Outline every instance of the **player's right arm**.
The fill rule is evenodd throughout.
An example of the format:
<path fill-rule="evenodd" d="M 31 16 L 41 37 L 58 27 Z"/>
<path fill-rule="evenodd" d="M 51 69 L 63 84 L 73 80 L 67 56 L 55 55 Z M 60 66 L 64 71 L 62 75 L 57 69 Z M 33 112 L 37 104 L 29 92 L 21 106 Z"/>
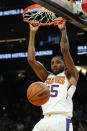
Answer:
<path fill-rule="evenodd" d="M 49 74 L 49 73 L 46 69 L 40 62 L 36 60 L 35 55 L 35 48 L 34 44 L 35 38 L 36 33 L 39 27 L 36 25 L 37 26 L 33 25 L 35 26 L 30 25 L 30 36 L 28 48 L 28 62 L 29 64 L 32 68 L 40 80 L 41 79 L 43 81 L 45 81 L 47 78 Z"/>
<path fill-rule="evenodd" d="M 71 78 L 69 78 L 69 79 L 71 83 L 72 84 L 76 86 L 77 84 L 77 82 L 79 78 L 79 74 L 76 68 L 73 60 L 69 50 L 69 43 L 67 33 L 66 26 L 66 22 L 62 22 L 64 23 L 60 23 L 58 26 L 61 32 L 61 37 L 60 46 L 61 52 L 64 58 L 66 67 L 67 69 L 66 74 L 68 74 L 68 72 L 71 76 Z M 61 18 L 61 16 L 59 19 L 60 22 Z"/>

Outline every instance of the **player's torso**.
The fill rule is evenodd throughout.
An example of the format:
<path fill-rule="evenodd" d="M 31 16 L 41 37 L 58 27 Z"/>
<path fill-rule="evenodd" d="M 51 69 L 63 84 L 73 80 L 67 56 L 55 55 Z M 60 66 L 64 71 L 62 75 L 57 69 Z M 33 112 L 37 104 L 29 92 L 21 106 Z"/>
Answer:
<path fill-rule="evenodd" d="M 56 76 L 51 74 L 51 76 L 50 74 L 45 82 L 50 89 L 50 98 L 47 103 L 46 102 L 43 106 L 42 104 L 43 114 L 54 113 L 63 113 L 65 110 L 65 108 L 68 108 L 67 99 L 67 95 L 68 95 L 67 91 L 68 87 L 69 89 L 70 83 L 67 78 L 64 72 L 62 73 L 61 73 L 57 75 Z"/>
<path fill-rule="evenodd" d="M 53 100 L 52 98 L 56 98 L 54 100 L 56 100 L 57 98 L 57 102 L 58 101 L 62 100 L 63 102 L 66 97 L 67 93 L 67 89 L 69 82 L 67 81 L 64 73 L 59 73 L 61 74 L 54 76 L 56 75 L 50 75 L 45 82 L 46 84 L 50 89 L 50 95 L 51 93 L 50 97 L 50 101 L 52 99 Z"/>

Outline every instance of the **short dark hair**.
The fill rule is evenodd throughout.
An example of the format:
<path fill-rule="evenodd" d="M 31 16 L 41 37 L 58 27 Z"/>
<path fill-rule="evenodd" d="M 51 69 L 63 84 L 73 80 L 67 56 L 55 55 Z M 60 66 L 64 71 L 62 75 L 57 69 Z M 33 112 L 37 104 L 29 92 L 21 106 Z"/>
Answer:
<path fill-rule="evenodd" d="M 56 58 L 58 58 L 61 59 L 65 64 L 63 56 L 55 56 L 51 59 Z"/>

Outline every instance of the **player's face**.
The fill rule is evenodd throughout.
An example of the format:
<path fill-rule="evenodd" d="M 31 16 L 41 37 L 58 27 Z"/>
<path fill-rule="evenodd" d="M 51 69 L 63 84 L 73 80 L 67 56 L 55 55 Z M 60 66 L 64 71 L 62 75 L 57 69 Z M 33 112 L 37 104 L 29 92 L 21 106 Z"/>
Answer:
<path fill-rule="evenodd" d="M 54 57 L 51 61 L 51 68 L 52 72 L 56 75 L 62 72 L 63 70 L 64 72 L 64 63 L 62 59 L 58 57 Z"/>

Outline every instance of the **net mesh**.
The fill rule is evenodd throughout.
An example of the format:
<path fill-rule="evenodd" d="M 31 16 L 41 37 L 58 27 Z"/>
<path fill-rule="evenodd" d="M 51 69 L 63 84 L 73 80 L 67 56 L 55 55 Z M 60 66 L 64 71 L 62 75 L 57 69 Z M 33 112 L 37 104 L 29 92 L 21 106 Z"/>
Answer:
<path fill-rule="evenodd" d="M 53 22 L 57 22 L 57 16 L 55 15 L 56 14 L 51 11 L 43 7 L 37 7 L 39 8 L 29 9 L 27 10 L 24 15 L 25 19 L 28 19 L 26 20 L 31 21 L 31 24 L 33 20 L 33 23 L 37 21 L 40 23 L 38 24 L 49 24 L 49 25 L 53 23 Z"/>

